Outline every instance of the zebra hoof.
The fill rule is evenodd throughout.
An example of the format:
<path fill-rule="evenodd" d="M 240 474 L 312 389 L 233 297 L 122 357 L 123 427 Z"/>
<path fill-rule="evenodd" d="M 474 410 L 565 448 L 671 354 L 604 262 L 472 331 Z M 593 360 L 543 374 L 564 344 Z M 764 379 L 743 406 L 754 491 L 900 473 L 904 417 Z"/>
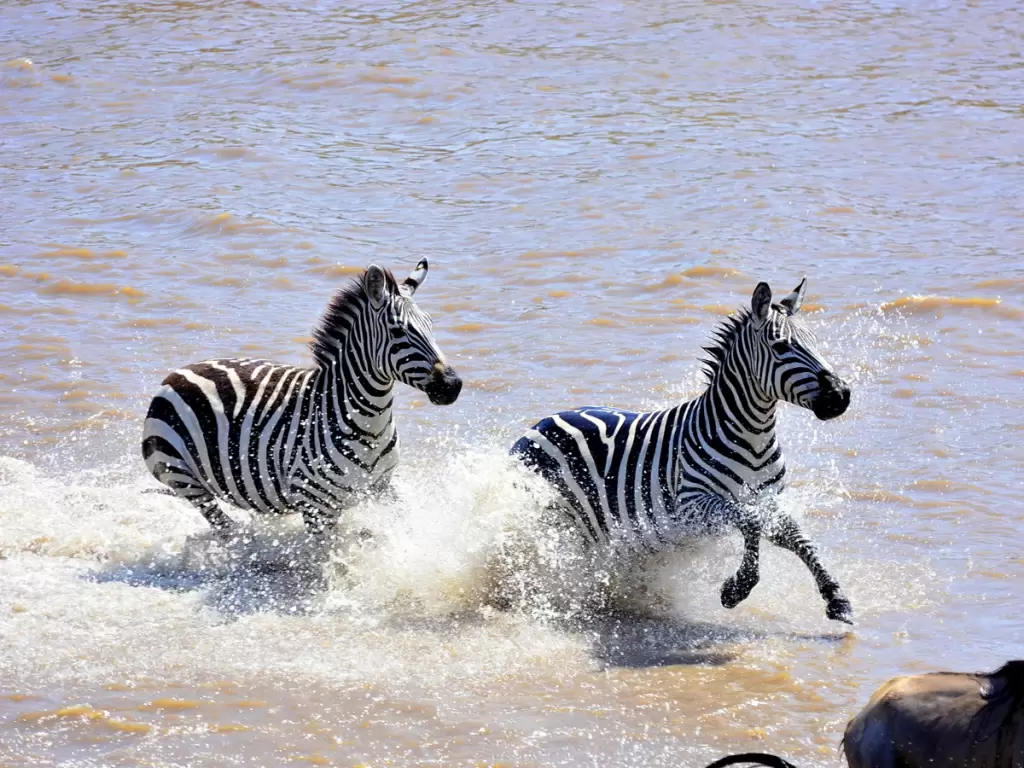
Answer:
<path fill-rule="evenodd" d="M 743 589 L 739 585 L 735 576 L 730 576 L 723 585 L 721 592 L 721 602 L 724 607 L 728 609 L 734 608 L 748 596 L 752 588 Z"/>
<path fill-rule="evenodd" d="M 830 620 L 840 621 L 848 624 L 853 625 L 853 614 L 852 607 L 849 601 L 845 598 L 833 598 L 828 604 L 826 614 Z"/>
<path fill-rule="evenodd" d="M 233 539 L 237 532 L 235 525 L 231 523 L 211 526 L 211 532 L 214 540 L 221 543 L 225 543 Z"/>

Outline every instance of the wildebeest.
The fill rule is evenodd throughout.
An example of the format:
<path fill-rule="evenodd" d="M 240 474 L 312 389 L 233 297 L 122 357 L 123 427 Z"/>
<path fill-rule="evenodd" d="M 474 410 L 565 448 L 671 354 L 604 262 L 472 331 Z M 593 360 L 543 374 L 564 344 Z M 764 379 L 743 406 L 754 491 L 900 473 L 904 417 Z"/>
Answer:
<path fill-rule="evenodd" d="M 724 768 L 725 766 L 741 764 L 754 764 L 767 766 L 770 768 L 797 768 L 792 763 L 780 757 L 765 753 L 743 753 L 724 757 L 710 764 L 707 768 Z"/>
<path fill-rule="evenodd" d="M 893 678 L 877 690 L 864 709 L 848 723 L 842 743 L 849 768 L 1024 768 L 1024 660 L 1011 660 L 992 673 L 962 673 L 942 672 Z M 770 754 L 747 753 L 725 757 L 707 766 L 713 768 L 745 763 L 753 763 L 778 768 L 796 768 L 788 761 Z"/>
<path fill-rule="evenodd" d="M 843 742 L 850 768 L 915 768 L 919 767 L 1024 768 L 1024 660 L 1012 660 L 990 674 L 938 673 L 899 677 L 889 681 L 876 692 L 867 705 L 847 726 Z"/>

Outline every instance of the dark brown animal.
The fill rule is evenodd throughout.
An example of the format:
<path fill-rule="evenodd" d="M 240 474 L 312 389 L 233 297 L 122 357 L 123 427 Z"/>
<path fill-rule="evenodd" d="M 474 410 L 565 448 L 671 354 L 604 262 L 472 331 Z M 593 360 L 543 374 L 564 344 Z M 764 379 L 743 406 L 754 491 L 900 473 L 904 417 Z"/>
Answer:
<path fill-rule="evenodd" d="M 877 691 L 864 709 L 848 723 L 843 743 L 850 768 L 954 768 L 1024 768 L 1024 660 L 1013 660 L 991 674 L 940 673 L 894 678 Z"/>
<path fill-rule="evenodd" d="M 973 674 L 944 672 L 894 678 L 880 688 L 861 712 L 848 723 L 842 744 L 850 768 L 1024 768 L 1024 660 L 1012 660 L 990 674 Z M 788 761 L 770 754 L 747 753 L 724 757 L 706 768 L 715 768 L 744 763 L 753 763 L 776 768 L 796 768 Z"/>
<path fill-rule="evenodd" d="M 765 753 L 742 753 L 723 757 L 707 766 L 707 768 L 723 768 L 726 766 L 740 764 L 754 764 L 768 766 L 768 768 L 797 768 L 793 764 L 784 759 L 777 756 Z"/>

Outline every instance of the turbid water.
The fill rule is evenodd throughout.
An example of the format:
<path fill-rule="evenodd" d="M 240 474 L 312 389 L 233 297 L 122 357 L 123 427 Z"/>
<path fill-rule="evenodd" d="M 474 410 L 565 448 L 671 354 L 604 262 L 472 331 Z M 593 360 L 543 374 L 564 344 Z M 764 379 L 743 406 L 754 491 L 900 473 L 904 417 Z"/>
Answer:
<path fill-rule="evenodd" d="M 2 766 L 504 765 L 509 766 L 701 766 L 723 752 L 767 748 L 806 766 L 835 766 L 841 729 L 883 679 L 900 672 L 986 669 L 1023 654 L 1024 357 L 1024 105 L 1023 12 L 1017 3 L 494 2 L 360 3 L 155 2 L 142 4 L 16 0 L 0 7 L 0 757 Z M 652 583 L 667 605 L 566 620 L 543 599 L 504 614 L 481 607 L 482 565 L 496 536 L 532 533 L 531 499 L 513 483 L 504 452 L 524 427 L 553 410 L 587 404 L 662 408 L 700 391 L 699 348 L 723 314 L 746 303 L 758 279 L 784 292 L 809 276 L 808 321 L 854 394 L 849 414 L 830 424 L 789 406 L 781 418 L 793 485 L 784 499 L 815 539 L 855 605 L 856 627 L 828 623 L 810 577 L 792 555 L 770 549 L 755 593 L 733 612 L 718 605 L 718 587 L 740 560 L 736 536 L 652 564 Z M 295 521 L 250 528 L 251 539 L 217 549 L 188 505 L 153 494 L 137 447 L 146 403 L 168 370 L 201 358 L 244 354 L 304 363 L 309 332 L 331 293 L 371 261 L 406 272 L 425 255 L 432 272 L 417 297 L 467 387 L 453 407 L 433 407 L 411 388 L 398 393 L 405 457 L 395 503 L 364 505 L 353 514 L 379 533 L 372 547 L 335 547 L 321 577 L 288 566 L 311 546 Z"/>

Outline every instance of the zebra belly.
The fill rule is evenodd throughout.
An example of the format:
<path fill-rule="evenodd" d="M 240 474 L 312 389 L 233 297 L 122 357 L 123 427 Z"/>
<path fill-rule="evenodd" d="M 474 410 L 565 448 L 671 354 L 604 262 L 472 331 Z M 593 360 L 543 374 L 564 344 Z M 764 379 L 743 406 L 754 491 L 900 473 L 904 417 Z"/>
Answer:
<path fill-rule="evenodd" d="M 662 532 L 669 524 L 672 516 L 669 435 L 666 412 L 642 414 L 603 407 L 590 407 L 558 413 L 537 423 L 513 446 L 511 452 L 540 474 L 558 490 L 578 525 L 592 541 L 621 543 L 645 549 L 660 549 L 666 542 Z"/>
<path fill-rule="evenodd" d="M 671 545 L 676 546 L 698 540 L 723 536 L 735 525 L 736 521 L 727 515 L 708 511 L 704 508 L 698 506 L 681 503 L 676 506 L 674 519 L 665 528 L 663 532 L 666 539 Z"/>
<path fill-rule="evenodd" d="M 288 497 L 291 505 L 298 507 L 311 506 L 325 513 L 335 513 L 358 502 L 363 497 L 380 493 L 390 484 L 390 479 L 399 462 L 400 454 L 397 433 L 393 438 L 393 447 L 382 454 L 374 456 L 371 464 L 334 459 L 341 464 L 332 463 L 330 470 L 324 461 L 299 463 L 292 475 L 288 485 Z"/>

